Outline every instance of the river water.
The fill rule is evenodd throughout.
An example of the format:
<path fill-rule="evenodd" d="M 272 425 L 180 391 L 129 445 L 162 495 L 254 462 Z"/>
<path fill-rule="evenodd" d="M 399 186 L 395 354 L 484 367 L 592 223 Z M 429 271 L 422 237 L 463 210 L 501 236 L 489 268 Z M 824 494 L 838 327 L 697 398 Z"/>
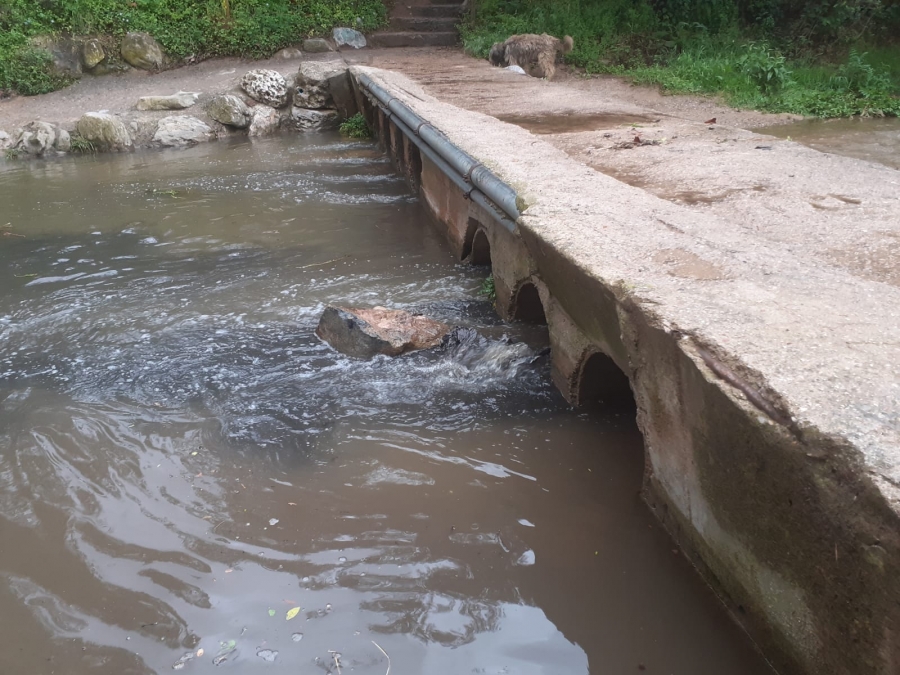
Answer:
<path fill-rule="evenodd" d="M 765 127 L 755 130 L 760 133 L 794 140 L 821 151 L 875 162 L 900 170 L 900 119 L 895 117 L 879 118 L 878 117 L 826 120 L 812 119 L 788 124 Z"/>
<path fill-rule="evenodd" d="M 0 175 L 0 588 L 0 674 L 299 673 L 492 674 L 647 673 L 733 675 L 770 672 L 638 500 L 644 452 L 633 420 L 619 412 L 570 410 L 549 383 L 545 328 L 501 324 L 477 291 L 485 272 L 457 264 L 423 209 L 374 145 L 325 135 L 211 144 L 184 151 L 6 164 Z M 358 361 L 335 353 L 313 336 L 318 317 L 325 303 L 410 308 L 476 330 L 487 339 L 467 350 Z"/>

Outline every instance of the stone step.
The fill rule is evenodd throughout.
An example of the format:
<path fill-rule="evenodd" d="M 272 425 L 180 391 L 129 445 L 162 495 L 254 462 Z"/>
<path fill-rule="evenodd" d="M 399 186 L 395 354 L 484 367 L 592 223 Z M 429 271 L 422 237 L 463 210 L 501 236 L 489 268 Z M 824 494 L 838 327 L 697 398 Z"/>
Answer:
<path fill-rule="evenodd" d="M 456 30 L 456 26 L 458 22 L 458 18 L 450 17 L 394 17 L 390 23 L 390 28 L 398 32 L 451 32 Z"/>
<path fill-rule="evenodd" d="M 415 47 L 438 46 L 456 46 L 459 41 L 458 32 L 428 32 L 424 33 L 410 32 L 392 32 L 376 33 L 369 36 L 368 40 L 370 47 Z"/>
<path fill-rule="evenodd" d="M 422 17 L 459 17 L 462 13 L 462 4 L 449 4 L 443 3 L 441 4 L 419 5 L 408 8 L 410 12 L 413 16 Z"/>

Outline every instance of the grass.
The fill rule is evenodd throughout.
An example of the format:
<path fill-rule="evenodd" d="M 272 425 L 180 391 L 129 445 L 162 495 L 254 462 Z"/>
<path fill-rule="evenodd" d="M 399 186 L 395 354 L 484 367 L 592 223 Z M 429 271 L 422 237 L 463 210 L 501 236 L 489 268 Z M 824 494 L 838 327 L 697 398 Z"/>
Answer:
<path fill-rule="evenodd" d="M 357 113 L 341 123 L 339 129 L 340 133 L 356 139 L 367 139 L 373 137 L 364 117 L 361 113 Z"/>
<path fill-rule="evenodd" d="M 806 21 L 803 40 L 792 41 L 763 20 L 751 25 L 741 21 L 737 5 L 731 0 L 708 0 L 701 2 L 665 0 L 607 0 L 603 3 L 574 0 L 479 0 L 461 30 L 467 52 L 485 58 L 492 43 L 515 33 L 530 32 L 573 36 L 576 48 L 565 59 L 586 73 L 611 73 L 630 77 L 637 83 L 658 85 L 672 93 L 719 94 L 733 106 L 824 117 L 843 117 L 855 115 L 900 115 L 900 47 L 877 34 L 854 29 L 852 45 L 837 25 L 833 41 L 823 45 L 822 28 L 805 14 L 797 22 Z M 852 0 L 843 0 L 835 6 L 853 5 Z M 861 19 L 852 25 L 864 25 Z"/>
<path fill-rule="evenodd" d="M 34 36 L 50 34 L 123 36 L 127 31 L 147 31 L 159 41 L 170 58 L 176 61 L 191 56 L 198 58 L 220 55 L 232 55 L 258 58 L 267 56 L 308 36 L 324 34 L 337 25 L 352 26 L 364 31 L 375 29 L 386 22 L 387 9 L 381 0 L 0 0 L 0 90 L 12 90 L 27 95 L 44 93 L 64 86 L 69 80 L 51 71 L 49 55 L 31 45 Z"/>
<path fill-rule="evenodd" d="M 84 154 L 96 154 L 96 147 L 92 142 L 77 134 L 73 134 L 71 137 L 71 150 L 73 153 Z"/>

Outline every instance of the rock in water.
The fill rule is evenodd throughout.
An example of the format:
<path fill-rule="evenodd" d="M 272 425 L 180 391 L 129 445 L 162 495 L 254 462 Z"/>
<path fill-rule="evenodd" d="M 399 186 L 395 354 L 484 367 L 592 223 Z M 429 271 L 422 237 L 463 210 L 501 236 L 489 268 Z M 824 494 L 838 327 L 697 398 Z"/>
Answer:
<path fill-rule="evenodd" d="M 68 131 L 64 129 L 57 129 L 57 137 L 54 146 L 55 149 L 60 152 L 69 152 L 71 149 L 71 137 Z"/>
<path fill-rule="evenodd" d="M 21 129 L 15 142 L 14 147 L 25 152 L 30 155 L 35 156 L 43 156 L 45 153 L 53 148 L 57 140 L 57 132 L 55 127 L 48 123 L 40 121 L 34 121 L 26 125 Z"/>
<path fill-rule="evenodd" d="M 281 119 L 277 110 L 267 105 L 258 105 L 252 108 L 250 125 L 248 131 L 249 137 L 258 137 L 268 135 L 277 131 L 281 123 Z"/>
<path fill-rule="evenodd" d="M 275 108 L 280 108 L 287 103 L 289 90 L 287 82 L 281 74 L 274 70 L 256 69 L 247 72 L 241 79 L 240 86 L 249 96 L 255 100 Z"/>
<path fill-rule="evenodd" d="M 7 132 L 0 130 L 0 150 L 4 150 L 8 148 L 12 145 L 13 141 L 11 136 Z"/>
<path fill-rule="evenodd" d="M 108 113 L 90 112 L 82 116 L 77 124 L 78 134 L 91 143 L 98 149 L 103 150 L 122 150 L 132 147 L 132 141 L 127 129 L 122 121 Z"/>
<path fill-rule="evenodd" d="M 323 53 L 333 51 L 332 48 L 326 40 L 321 38 L 308 38 L 303 41 L 302 46 L 303 51 L 311 53 Z"/>
<path fill-rule="evenodd" d="M 92 38 L 87 40 L 82 44 L 81 51 L 81 56 L 84 66 L 89 69 L 93 69 L 105 59 L 106 55 L 101 43 L 98 39 Z"/>
<path fill-rule="evenodd" d="M 165 96 L 147 96 L 139 98 L 135 108 L 138 110 L 173 110 L 184 109 L 193 106 L 197 101 L 200 93 L 180 91 L 174 94 Z"/>
<path fill-rule="evenodd" d="M 347 69 L 342 63 L 338 63 L 315 61 L 309 61 L 301 64 L 295 79 L 296 88 L 293 101 L 295 106 L 303 108 L 314 109 L 330 108 L 334 107 L 329 85 L 329 80 L 334 76 L 346 73 Z"/>
<path fill-rule="evenodd" d="M 122 57 L 127 63 L 136 68 L 147 70 L 161 69 L 164 63 L 164 58 L 162 48 L 152 36 L 144 32 L 128 32 L 123 39 L 120 48 Z"/>
<path fill-rule="evenodd" d="M 237 128 L 245 128 L 250 125 L 252 117 L 252 113 L 249 107 L 237 96 L 228 94 L 225 94 L 214 97 L 207 106 L 207 113 L 212 119 L 225 125 Z"/>
<path fill-rule="evenodd" d="M 152 140 L 159 145 L 173 147 L 192 145 L 210 140 L 212 136 L 212 129 L 199 119 L 189 116 L 171 116 L 161 119 Z"/>
<path fill-rule="evenodd" d="M 318 110 L 312 110 L 304 108 L 292 107 L 290 122 L 294 129 L 301 132 L 330 130 L 338 128 L 340 122 L 340 118 L 337 111 L 332 109 Z"/>
<path fill-rule="evenodd" d="M 337 350 L 350 356 L 361 358 L 370 358 L 379 354 L 395 356 L 414 350 L 436 347 L 451 328 L 447 325 L 432 319 L 400 310 L 393 310 L 380 307 L 369 309 L 347 308 L 328 306 L 323 313 L 316 331 L 317 335 Z"/>
<path fill-rule="evenodd" d="M 367 43 L 363 34 L 356 30 L 344 27 L 333 28 L 332 36 L 338 47 L 347 46 L 357 49 L 365 47 Z"/>

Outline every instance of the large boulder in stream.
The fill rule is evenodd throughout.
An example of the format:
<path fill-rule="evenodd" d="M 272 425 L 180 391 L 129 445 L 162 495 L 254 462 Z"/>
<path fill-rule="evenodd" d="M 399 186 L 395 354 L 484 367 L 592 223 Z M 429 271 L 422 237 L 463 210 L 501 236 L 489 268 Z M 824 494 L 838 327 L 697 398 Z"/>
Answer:
<path fill-rule="evenodd" d="M 294 107 L 291 110 L 290 121 L 291 126 L 294 130 L 302 132 L 323 131 L 337 129 L 340 124 L 340 118 L 338 112 L 332 109 L 318 110 L 312 110 L 304 108 Z"/>
<path fill-rule="evenodd" d="M 159 70 L 164 64 L 164 56 L 162 48 L 152 36 L 144 32 L 128 32 L 122 40 L 120 50 L 122 58 L 133 67 L 145 70 Z"/>
<path fill-rule="evenodd" d="M 294 93 L 293 106 L 310 109 L 335 108 L 330 91 L 329 80 L 334 76 L 346 73 L 347 67 L 341 62 L 317 61 L 309 61 L 301 64 L 295 79 L 296 88 Z"/>
<path fill-rule="evenodd" d="M 211 140 L 214 135 L 212 129 L 202 121 L 194 117 L 188 116 L 169 116 L 160 120 L 156 131 L 153 137 L 153 142 L 164 147 L 183 147 Z"/>
<path fill-rule="evenodd" d="M 248 136 L 253 137 L 259 137 L 269 135 L 277 131 L 281 124 L 281 116 L 277 110 L 267 105 L 257 105 L 252 108 L 251 113 L 251 121 L 248 130 Z"/>
<path fill-rule="evenodd" d="M 277 71 L 265 69 L 255 69 L 249 71 L 241 78 L 240 85 L 242 90 L 254 100 L 274 108 L 280 108 L 287 103 L 289 95 L 289 88 L 286 79 Z"/>
<path fill-rule="evenodd" d="M 400 310 L 393 310 L 382 307 L 367 309 L 328 306 L 323 313 L 316 331 L 317 336 L 342 353 L 359 358 L 370 358 L 380 354 L 395 356 L 411 351 L 436 347 L 450 330 L 450 326 L 427 317 Z"/>
<path fill-rule="evenodd" d="M 207 106 L 207 114 L 214 120 L 224 125 L 239 128 L 245 128 L 250 125 L 253 115 L 249 107 L 237 96 L 229 94 L 222 94 L 214 97 Z"/>
<path fill-rule="evenodd" d="M 132 140 L 124 123 L 109 113 L 101 112 L 89 112 L 82 116 L 77 123 L 77 130 L 80 136 L 92 143 L 98 150 L 122 150 L 131 148 Z"/>

